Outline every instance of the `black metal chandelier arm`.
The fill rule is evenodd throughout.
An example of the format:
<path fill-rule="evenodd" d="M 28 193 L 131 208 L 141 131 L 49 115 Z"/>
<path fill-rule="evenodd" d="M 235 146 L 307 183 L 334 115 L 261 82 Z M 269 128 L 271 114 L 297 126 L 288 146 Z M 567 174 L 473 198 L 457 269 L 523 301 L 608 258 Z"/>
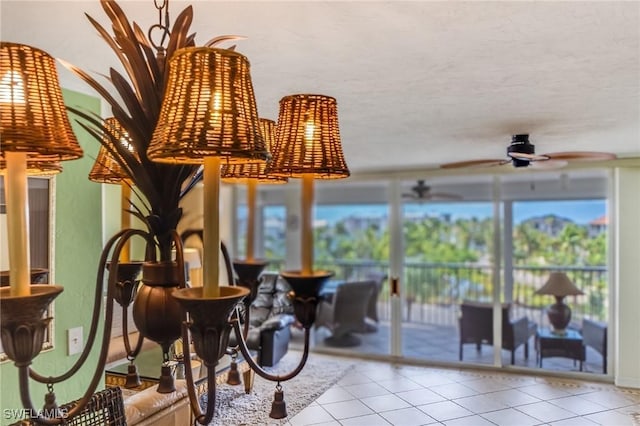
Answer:
<path fill-rule="evenodd" d="M 29 374 L 32 379 L 42 383 L 58 383 L 66 380 L 73 376 L 82 366 L 88 357 L 93 347 L 97 333 L 99 322 L 99 318 L 101 311 L 103 293 L 104 273 L 108 256 L 114 244 L 116 244 L 115 250 L 112 257 L 112 264 L 117 265 L 117 259 L 124 246 L 129 238 L 134 235 L 140 235 L 144 237 L 148 240 L 149 234 L 141 230 L 129 229 L 125 229 L 120 231 L 109 240 L 102 252 L 99 265 L 99 270 L 96 281 L 94 300 L 94 305 L 91 320 L 91 324 L 87 340 L 81 353 L 78 359 L 68 371 L 58 376 L 44 376 L 29 367 Z M 114 290 L 112 294 L 115 294 L 115 283 L 117 276 L 117 266 L 109 270 L 108 290 L 113 283 Z M 111 321 L 107 324 L 105 320 L 105 331 L 108 324 L 110 333 Z M 107 312 L 111 317 L 113 312 Z"/>
<path fill-rule="evenodd" d="M 31 413 L 38 413 L 33 404 L 30 397 L 29 386 L 29 380 L 30 370 L 28 366 L 20 366 L 18 369 L 18 375 L 20 387 L 20 396 L 23 407 Z M 37 417 L 29 419 L 39 424 L 54 425 L 62 424 L 63 420 L 62 418 L 45 418 L 40 415 Z M 74 407 L 71 411 L 75 410 L 78 407 Z M 86 403 L 81 407 L 84 408 L 84 407 Z"/>
<path fill-rule="evenodd" d="M 277 382 L 282 382 L 292 379 L 300 373 L 305 365 L 309 354 L 310 344 L 310 328 L 305 328 L 303 353 L 298 365 L 295 369 L 288 373 L 283 375 L 274 375 L 269 373 L 256 363 L 252 357 L 245 341 L 241 334 L 241 326 L 237 318 L 230 319 L 237 337 L 238 337 L 238 345 L 242 353 L 245 360 L 253 371 L 264 379 Z"/>
<path fill-rule="evenodd" d="M 132 359 L 136 357 L 139 353 L 141 349 L 144 340 L 144 336 L 139 332 L 135 347 L 136 348 L 132 351 L 129 337 L 128 328 L 128 308 L 122 305 L 122 314 L 123 318 L 122 321 L 123 341 L 125 349 L 127 355 L 127 359 Z"/>
<path fill-rule="evenodd" d="M 226 245 L 221 240 L 220 246 L 224 261 L 226 271 L 227 275 L 228 285 L 231 286 L 237 285 L 234 278 L 233 268 L 230 256 Z"/>
<path fill-rule="evenodd" d="M 195 388 L 191 363 L 190 340 L 189 332 L 186 319 L 182 327 L 182 338 L 185 343 L 183 346 L 184 358 L 185 377 L 187 385 L 187 389 L 192 412 L 195 416 L 196 423 L 204 424 L 209 424 L 213 418 L 215 407 L 216 388 L 215 365 L 206 365 L 207 371 L 207 405 L 206 412 L 203 413 Z"/>
<path fill-rule="evenodd" d="M 109 343 L 111 335 L 111 327 L 113 316 L 113 308 L 115 292 L 115 278 L 110 278 L 116 274 L 110 274 L 107 291 L 105 320 L 103 326 L 103 335 L 100 353 L 92 379 L 84 394 L 74 407 L 62 417 L 47 418 L 39 414 L 31 419 L 39 424 L 52 425 L 62 424 L 82 411 L 91 399 L 95 391 L 102 380 L 104 367 L 107 357 Z M 24 408 L 29 409 L 31 413 L 37 413 L 31 400 L 29 389 L 29 376 L 32 371 L 28 366 L 19 367 L 20 394 L 22 403 Z M 136 231 L 134 230 L 126 230 L 119 233 L 109 241 L 101 257 L 99 277 L 103 275 L 103 271 L 106 265 L 106 260 L 109 250 L 114 242 L 129 231 Z M 112 262 L 117 262 L 118 257 L 126 239 L 120 239 L 113 254 Z M 54 383 L 59 382 L 61 378 L 67 377 L 68 373 L 56 378 L 50 378 L 49 383 Z M 101 281 L 97 286 L 101 296 L 102 285 Z M 76 368 L 75 364 L 72 369 Z"/>
<path fill-rule="evenodd" d="M 178 269 L 181 273 L 179 274 L 180 278 L 179 283 L 179 288 L 186 288 L 186 282 L 184 256 L 184 248 L 183 241 L 181 237 L 176 230 L 172 230 L 171 235 L 172 240 L 175 247 L 175 261 L 177 265 Z"/>
<path fill-rule="evenodd" d="M 144 337 L 142 333 L 139 332 L 134 351 L 132 351 L 129 337 L 128 326 L 128 305 L 126 306 L 122 305 L 122 311 L 123 319 L 122 324 L 123 338 L 127 359 L 132 360 L 137 356 L 142 348 Z M 145 261 L 155 261 L 156 257 L 156 252 L 153 237 L 150 233 L 144 233 L 147 235 L 143 235 L 147 241 L 145 253 Z"/>
<path fill-rule="evenodd" d="M 249 331 L 250 315 L 250 310 L 245 310 L 245 316 L 243 326 L 243 337 L 246 341 Z M 236 356 L 240 349 L 238 344 L 236 345 L 227 347 L 225 354 L 232 356 Z M 242 319 L 239 311 L 240 307 L 236 307 L 233 312 L 233 319 L 240 321 Z"/>
<path fill-rule="evenodd" d="M 248 336 L 250 325 L 250 308 L 246 308 L 245 311 L 245 315 L 243 327 L 243 337 L 245 341 Z M 238 309 L 236 309 L 237 313 Z M 239 319 L 240 315 L 238 315 Z"/>

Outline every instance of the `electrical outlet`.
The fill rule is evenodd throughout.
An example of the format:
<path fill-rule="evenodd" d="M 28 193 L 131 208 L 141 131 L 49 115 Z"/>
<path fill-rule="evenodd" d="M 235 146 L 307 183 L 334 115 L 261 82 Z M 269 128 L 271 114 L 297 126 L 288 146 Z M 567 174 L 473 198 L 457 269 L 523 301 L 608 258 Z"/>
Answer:
<path fill-rule="evenodd" d="M 83 348 L 83 327 L 77 327 L 75 328 L 68 329 L 67 336 L 68 334 L 68 355 L 76 354 L 81 352 Z"/>

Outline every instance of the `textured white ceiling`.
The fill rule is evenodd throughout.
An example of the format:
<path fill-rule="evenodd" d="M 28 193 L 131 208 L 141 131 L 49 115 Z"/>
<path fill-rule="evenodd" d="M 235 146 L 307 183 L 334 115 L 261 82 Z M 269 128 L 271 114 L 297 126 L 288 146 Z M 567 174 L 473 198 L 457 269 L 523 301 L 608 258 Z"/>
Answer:
<path fill-rule="evenodd" d="M 406 169 L 428 169 L 442 163 L 470 159 L 503 157 L 512 133 L 529 133 L 539 153 L 572 150 L 612 151 L 623 157 L 640 157 L 640 2 L 305 2 L 254 2 L 170 1 L 172 18 L 189 3 L 194 7 L 193 30 L 200 45 L 220 33 L 245 35 L 249 39 L 238 42 L 238 50 L 250 58 L 260 116 L 277 119 L 278 99 L 291 93 L 322 93 L 338 98 L 341 132 L 346 158 L 353 173 Z M 2 40 L 31 44 L 91 72 L 104 73 L 118 62 L 83 15 L 85 11 L 104 25 L 108 22 L 97 1 L 0 1 Z M 146 29 L 158 19 L 152 1 L 121 1 L 124 11 Z M 81 81 L 62 69 L 61 78 L 65 87 L 92 93 Z"/>

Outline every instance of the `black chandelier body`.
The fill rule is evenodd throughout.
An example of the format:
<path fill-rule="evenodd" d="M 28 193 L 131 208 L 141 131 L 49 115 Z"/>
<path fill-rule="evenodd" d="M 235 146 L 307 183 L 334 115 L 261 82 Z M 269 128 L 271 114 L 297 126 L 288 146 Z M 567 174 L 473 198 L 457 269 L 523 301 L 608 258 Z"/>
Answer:
<path fill-rule="evenodd" d="M 38 354 L 44 340 L 43 330 L 50 319 L 42 317 L 49 303 L 62 291 L 61 287 L 53 286 L 57 291 L 37 310 L 25 309 L 24 298 L 2 298 L 2 342 L 9 356 L 18 368 L 21 400 L 24 408 L 35 414 L 30 420 L 40 424 L 51 425 L 60 424 L 81 412 L 99 385 L 106 361 L 110 339 L 114 301 L 125 311 L 134 298 L 144 294 L 146 268 L 154 269 L 160 265 L 162 270 L 178 271 L 179 284 L 169 286 L 173 301 L 180 306 L 180 336 L 184 342 L 193 342 L 196 353 L 207 368 L 207 408 L 203 413 L 196 394 L 192 370 L 190 344 L 184 343 L 185 374 L 191 407 L 198 423 L 207 424 L 214 418 L 216 378 L 215 367 L 221 357 L 241 352 L 252 370 L 265 379 L 277 382 L 274 405 L 271 416 L 277 418 L 286 418 L 281 383 L 291 379 L 302 371 L 309 355 L 310 331 L 314 321 L 318 299 L 317 295 L 309 294 L 296 295 L 295 288 L 301 286 L 317 290 L 330 275 L 290 282 L 294 290 L 292 297 L 296 318 L 304 327 L 304 349 L 298 365 L 289 373 L 282 375 L 273 375 L 262 369 L 253 359 L 245 341 L 246 331 L 242 326 L 249 323 L 248 315 L 243 318 L 237 307 L 251 291 L 240 287 L 239 295 L 222 301 L 197 298 L 186 299 L 172 293 L 180 289 L 197 292 L 199 288 L 187 288 L 181 239 L 174 233 L 176 260 L 169 263 L 156 261 L 152 234 L 141 230 L 127 229 L 119 232 L 108 242 L 102 252 L 96 281 L 93 314 L 87 341 L 79 358 L 69 370 L 58 376 L 48 376 L 40 374 L 30 367 L 32 361 Z M 55 412 L 57 408 L 53 386 L 72 377 L 85 364 L 97 336 L 100 313 L 102 309 L 105 272 L 107 285 L 104 322 L 99 356 L 91 382 L 77 405 L 63 416 L 45 417 Z M 122 263 L 118 261 L 123 248 L 132 237 L 141 237 L 148 243 L 144 262 Z M 48 386 L 43 411 L 36 410 L 30 396 L 29 378 Z M 169 367 L 163 363 L 158 392 L 171 392 L 175 390 Z M 128 337 L 124 334 L 127 357 L 133 366 L 142 344 L 142 336 L 132 350 Z M 153 336 L 163 348 L 165 362 L 169 360 L 165 347 L 171 336 Z M 229 335 L 232 329 L 237 334 L 238 347 L 228 348 Z M 142 282 L 136 281 L 133 271 L 142 267 Z M 149 305 L 149 298 L 134 303 Z M 135 380 L 126 387 L 137 387 Z M 36 292 L 32 298 L 42 298 Z M 257 278 L 251 282 L 259 283 Z"/>

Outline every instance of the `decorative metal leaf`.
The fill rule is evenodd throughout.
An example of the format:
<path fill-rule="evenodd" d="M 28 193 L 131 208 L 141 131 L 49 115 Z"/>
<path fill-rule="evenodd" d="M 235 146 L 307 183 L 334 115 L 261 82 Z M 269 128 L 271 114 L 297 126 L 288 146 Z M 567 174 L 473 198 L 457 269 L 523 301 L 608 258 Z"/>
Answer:
<path fill-rule="evenodd" d="M 174 23 L 166 50 L 166 58 L 170 58 L 176 50 L 187 46 L 188 32 L 190 26 L 193 18 L 193 10 L 192 6 L 188 6 L 179 14 Z M 168 60 L 165 66 L 165 75 L 168 75 Z"/>
<path fill-rule="evenodd" d="M 116 42 L 119 47 L 118 55 L 120 60 L 123 64 L 140 103 L 144 103 L 153 104 L 160 101 L 156 88 L 156 84 L 147 64 L 144 52 L 137 40 L 135 32 L 121 8 L 114 1 L 108 0 L 101 0 L 102 7 L 111 19 Z"/>
<path fill-rule="evenodd" d="M 248 38 L 246 36 L 232 35 L 222 35 L 220 36 L 215 37 L 206 43 L 205 42 L 205 46 L 211 47 L 215 47 L 219 44 L 227 41 L 234 40 L 244 40 Z"/>
<path fill-rule="evenodd" d="M 127 132 L 136 152 L 134 157 L 106 128 L 101 118 L 77 110 L 69 109 L 87 120 L 82 126 L 111 152 L 115 159 L 129 173 L 141 204 L 150 212 L 146 216 L 136 204 L 132 213 L 144 220 L 154 235 L 159 246 L 161 259 L 166 260 L 171 256 L 171 232 L 175 230 L 182 213 L 178 202 L 203 176 L 198 166 L 157 163 L 150 161 L 146 154 L 157 120 L 162 102 L 168 69 L 162 55 L 156 55 L 150 40 L 136 23 L 130 22 L 118 4 L 112 0 L 101 0 L 102 7 L 111 23 L 111 33 L 94 19 L 87 15 L 88 19 L 115 54 L 123 68 L 124 73 L 111 69 L 106 79 L 118 93 L 120 99 L 114 98 L 113 89 L 108 90 L 87 73 L 68 63 L 62 63 L 93 88 L 111 107 L 113 115 Z M 168 59 L 179 48 L 195 45 L 195 34 L 188 34 L 193 18 L 193 10 L 190 5 L 182 11 L 175 20 L 169 37 L 165 54 Z M 223 36 L 213 39 L 215 44 L 229 40 L 242 39 L 238 36 Z"/>
<path fill-rule="evenodd" d="M 111 81 L 121 97 L 127 108 L 133 121 L 132 125 L 137 126 L 139 135 L 148 135 L 153 133 L 155 122 L 157 115 L 153 115 L 154 111 L 144 110 L 142 105 L 138 102 L 136 95 L 122 75 L 112 68 L 111 71 Z M 147 142 L 137 147 L 142 152 L 146 152 L 149 141 L 141 140 L 137 142 Z"/>
<path fill-rule="evenodd" d="M 120 108 L 119 103 L 111 96 L 110 92 L 101 85 L 94 79 L 88 74 L 79 68 L 63 60 L 58 58 L 58 61 L 64 66 L 83 80 L 88 84 L 102 96 L 107 103 L 114 109 Z"/>
<path fill-rule="evenodd" d="M 144 33 L 137 24 L 134 23 L 134 29 L 136 36 L 137 40 L 145 54 L 147 66 L 149 67 L 149 73 L 153 76 L 154 84 L 159 92 L 162 88 L 162 75 L 158 63 L 157 59 L 152 47 L 146 37 Z"/>
<path fill-rule="evenodd" d="M 125 53 L 125 49 L 121 48 L 121 42 L 124 37 L 120 36 L 118 41 L 118 37 L 114 38 L 96 21 L 90 16 L 85 14 L 90 21 L 99 33 L 116 55 L 123 66 L 128 75 L 132 76 L 134 73 L 133 67 Z M 122 34 L 120 31 L 114 28 L 114 33 L 118 34 Z"/>

